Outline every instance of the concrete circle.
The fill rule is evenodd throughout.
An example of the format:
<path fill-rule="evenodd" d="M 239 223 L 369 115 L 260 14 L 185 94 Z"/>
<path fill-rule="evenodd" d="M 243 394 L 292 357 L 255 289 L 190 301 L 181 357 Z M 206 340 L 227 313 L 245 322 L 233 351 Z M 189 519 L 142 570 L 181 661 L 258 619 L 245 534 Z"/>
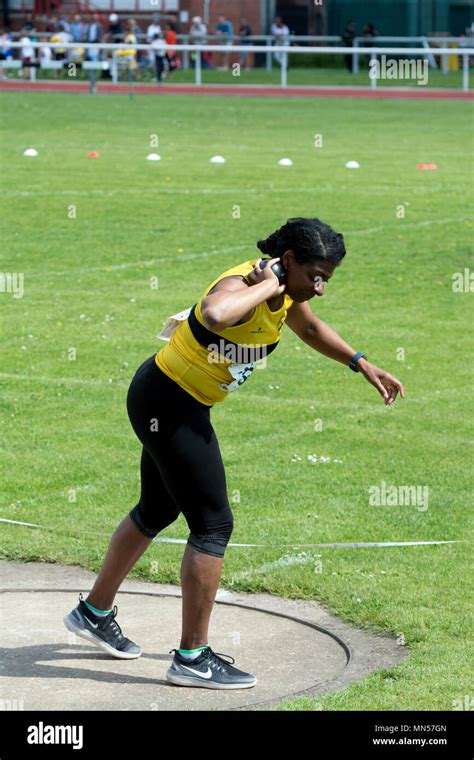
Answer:
<path fill-rule="evenodd" d="M 61 620 L 78 603 L 78 593 L 71 589 L 37 589 L 31 590 L 5 590 L 2 595 L 2 616 L 9 626 L 3 629 L 2 692 L 22 701 L 24 710 L 222 710 L 254 705 L 303 693 L 338 676 L 350 661 L 350 649 L 342 639 L 321 627 L 288 615 L 230 602 L 216 602 L 211 619 L 209 644 L 215 652 L 229 655 L 235 659 L 235 667 L 258 676 L 258 684 L 250 689 L 232 690 L 215 690 L 175 686 L 166 680 L 165 675 L 173 656 L 168 650 L 179 647 L 181 624 L 181 598 L 173 595 L 126 591 L 117 596 L 117 620 L 124 634 L 142 647 L 142 656 L 133 660 L 119 660 L 68 631 Z"/>
<path fill-rule="evenodd" d="M 64 626 L 63 617 L 78 605 L 80 590 L 86 599 L 97 577 L 96 573 L 78 566 L 43 562 L 19 562 L 0 560 L 0 614 L 3 622 L 0 658 L 0 685 L 4 709 L 27 710 L 81 709 L 86 710 L 267 710 L 278 706 L 284 698 L 303 695 L 314 698 L 326 693 L 338 691 L 382 668 L 393 668 L 410 654 L 394 637 L 354 626 L 329 611 L 327 607 L 314 599 L 284 598 L 264 592 L 246 592 L 219 587 L 211 617 L 208 642 L 214 651 L 234 658 L 236 667 L 257 676 L 258 682 L 253 688 L 228 691 L 174 686 L 164 678 L 172 658 L 170 650 L 179 646 L 181 633 L 181 587 L 177 585 L 127 578 L 122 583 L 114 601 L 118 611 L 116 619 L 124 634 L 142 647 L 142 656 L 133 660 L 119 660 L 69 632 Z M 316 699 L 312 709 L 324 709 Z"/>

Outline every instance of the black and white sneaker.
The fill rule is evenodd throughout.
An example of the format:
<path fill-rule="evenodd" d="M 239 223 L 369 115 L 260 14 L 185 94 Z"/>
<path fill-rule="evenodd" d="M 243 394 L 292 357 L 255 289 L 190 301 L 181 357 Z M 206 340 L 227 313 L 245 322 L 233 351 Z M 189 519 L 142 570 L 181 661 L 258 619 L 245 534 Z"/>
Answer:
<path fill-rule="evenodd" d="M 257 677 L 237 669 L 223 659 L 208 646 L 207 646 L 195 660 L 188 660 L 182 657 L 176 648 L 169 651 L 175 653 L 172 663 L 166 674 L 167 680 L 176 685 L 220 689 L 236 689 L 253 687 L 257 682 Z M 234 659 L 230 657 L 234 664 Z M 225 657 L 230 655 L 222 655 Z"/>
<path fill-rule="evenodd" d="M 80 601 L 76 608 L 66 615 L 63 619 L 65 625 L 68 630 L 96 645 L 115 657 L 122 659 L 133 659 L 139 657 L 142 652 L 141 647 L 129 639 L 123 636 L 121 629 L 115 619 L 117 612 L 117 605 L 107 616 L 95 616 L 84 603 L 82 592 L 79 596 Z"/>

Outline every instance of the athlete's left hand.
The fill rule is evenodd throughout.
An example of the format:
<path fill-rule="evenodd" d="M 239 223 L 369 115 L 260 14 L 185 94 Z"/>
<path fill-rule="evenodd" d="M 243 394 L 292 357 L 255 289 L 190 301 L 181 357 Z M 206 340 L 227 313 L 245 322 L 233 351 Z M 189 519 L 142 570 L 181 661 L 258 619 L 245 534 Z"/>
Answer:
<path fill-rule="evenodd" d="M 400 381 L 390 374 L 382 369 L 375 366 L 364 359 L 360 359 L 356 364 L 361 374 L 363 374 L 366 380 L 373 385 L 384 399 L 385 405 L 392 405 L 399 391 L 401 398 L 405 397 L 404 387 Z"/>

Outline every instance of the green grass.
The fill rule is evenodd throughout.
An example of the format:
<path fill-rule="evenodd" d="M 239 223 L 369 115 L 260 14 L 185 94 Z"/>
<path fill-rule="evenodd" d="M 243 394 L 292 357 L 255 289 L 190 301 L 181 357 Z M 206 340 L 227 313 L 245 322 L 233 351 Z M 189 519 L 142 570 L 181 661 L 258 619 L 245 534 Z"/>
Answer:
<path fill-rule="evenodd" d="M 259 99 L 174 96 L 170 98 L 7 93 L 2 95 L 2 272 L 24 272 L 24 298 L 0 293 L 3 354 L 0 374 L 2 423 L 1 517 L 53 527 L 55 532 L 1 524 L 2 558 L 75 564 L 98 572 L 112 531 L 138 500 L 139 447 L 124 409 L 128 383 L 139 364 L 164 344 L 156 338 L 167 316 L 191 305 L 212 279 L 229 267 L 257 255 L 255 243 L 293 216 L 318 216 L 345 234 L 348 255 L 321 299 L 311 301 L 313 310 L 356 348 L 405 382 L 406 399 L 387 409 L 376 391 L 359 375 L 309 349 L 286 327 L 278 352 L 233 397 L 213 408 L 212 417 L 222 450 L 235 522 L 232 543 L 268 543 L 266 549 L 227 549 L 220 587 L 316 600 L 358 627 L 399 637 L 411 653 L 397 668 L 377 672 L 339 693 L 282 703 L 281 709 L 451 710 L 453 701 L 472 693 L 472 675 L 467 664 L 472 622 L 471 544 L 346 550 L 286 548 L 276 545 L 363 541 L 472 540 L 471 472 L 469 468 L 472 294 L 452 292 L 452 274 L 472 266 L 469 203 L 472 193 L 472 105 L 468 102 Z M 153 544 L 129 576 L 178 584 L 182 545 Z M 369 506 L 368 488 L 380 484 L 429 486 L 428 510 L 410 506 Z M 261 565 L 304 552 L 307 561 L 260 572 Z M 182 515 L 161 536 L 187 539 L 188 528 Z M 307 454 L 331 457 L 328 464 L 311 464 Z M 437 162 L 437 171 L 418 171 L 417 163 Z M 226 165 L 209 165 L 210 155 L 224 154 Z M 40 151 L 34 160 L 21 156 L 27 146 Z M 295 161 L 290 169 L 276 165 L 283 155 Z M 144 161 L 149 152 L 161 153 L 161 163 Z M 350 158 L 360 162 L 358 172 L 344 168 Z M 322 134 L 323 148 L 314 148 L 314 134 Z M 89 150 L 99 150 L 100 160 L 85 158 Z M 159 135 L 159 148 L 149 147 L 152 134 Z M 150 289 L 151 276 L 159 277 L 159 290 Z M 314 419 L 323 420 L 323 431 L 315 432 Z M 396 218 L 399 206 L 405 206 L 405 219 Z"/>
<path fill-rule="evenodd" d="M 371 84 L 365 65 L 361 62 L 359 74 L 354 74 L 341 67 L 326 67 L 320 66 L 308 68 L 289 67 L 287 74 L 287 85 L 310 85 L 315 86 L 326 85 L 367 86 Z M 238 76 L 233 74 L 231 69 L 228 72 L 202 68 L 202 84 L 253 85 L 257 84 L 270 85 L 279 85 L 281 81 L 281 72 L 279 66 L 275 64 L 271 73 L 260 67 L 249 71 L 241 69 Z M 380 79 L 377 85 L 381 87 L 419 87 L 422 91 L 428 87 L 462 89 L 462 71 L 450 71 L 445 74 L 440 70 L 429 69 L 427 85 L 417 85 L 416 79 Z M 180 84 L 195 83 L 195 69 L 175 71 L 167 81 Z M 154 83 L 154 71 L 148 68 L 143 68 L 134 80 L 141 83 Z M 70 77 L 63 71 L 60 78 L 63 81 L 88 80 L 88 73 L 77 68 L 75 77 Z M 45 69 L 37 72 L 37 78 L 42 80 L 55 79 L 55 71 Z M 127 81 L 127 73 L 123 69 L 118 76 L 120 81 Z M 10 70 L 9 78 L 18 78 L 18 71 Z M 472 90 L 474 73 L 470 72 L 470 86 Z M 110 83 L 110 78 L 102 77 L 101 81 Z"/>

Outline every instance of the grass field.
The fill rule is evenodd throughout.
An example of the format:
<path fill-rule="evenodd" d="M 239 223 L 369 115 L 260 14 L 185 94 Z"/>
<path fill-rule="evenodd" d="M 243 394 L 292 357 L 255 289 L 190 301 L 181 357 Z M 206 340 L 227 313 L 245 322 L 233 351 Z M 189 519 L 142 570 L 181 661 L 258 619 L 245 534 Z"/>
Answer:
<path fill-rule="evenodd" d="M 367 86 L 372 85 L 367 71 L 361 63 L 361 71 L 356 75 L 340 67 L 319 66 L 305 68 L 293 66 L 287 70 L 287 85 L 330 86 Z M 238 76 L 233 75 L 232 70 L 226 72 L 215 69 L 202 69 L 201 79 L 203 84 L 252 85 L 258 84 L 269 85 L 279 85 L 281 81 L 281 72 L 279 66 L 275 65 L 272 71 L 268 72 L 262 68 L 255 68 L 248 71 L 242 68 Z M 462 70 L 450 71 L 445 74 L 440 70 L 429 69 L 426 85 L 418 85 L 416 79 L 379 79 L 378 86 L 385 87 L 419 87 L 420 92 L 428 87 L 462 89 Z M 186 70 L 179 70 L 170 75 L 166 82 L 180 84 L 195 83 L 195 72 L 193 68 Z M 134 81 L 141 83 L 155 83 L 155 70 L 147 67 L 142 69 L 134 75 Z M 62 71 L 60 78 L 63 81 L 88 80 L 88 73 L 77 68 L 73 77 Z M 57 78 L 54 71 L 45 69 L 37 72 L 37 78 L 43 80 L 53 80 Z M 119 71 L 119 81 L 128 81 L 126 69 Z M 9 79 L 19 79 L 19 74 L 16 70 L 10 70 Z M 473 88 L 474 71 L 470 71 L 470 88 Z M 99 81 L 110 83 L 111 79 L 104 76 Z"/>
<path fill-rule="evenodd" d="M 396 636 L 412 655 L 397 668 L 382 670 L 339 693 L 282 703 L 284 710 L 336 709 L 452 710 L 454 700 L 473 694 L 468 658 L 472 625 L 470 416 L 472 294 L 453 291 L 453 275 L 472 266 L 472 106 L 471 102 L 258 99 L 173 96 L 169 98 L 8 93 L 2 95 L 2 272 L 24 273 L 24 297 L 0 292 L 3 355 L 0 373 L 2 418 L 1 517 L 55 528 L 53 532 L 0 523 L 2 558 L 77 564 L 96 572 L 101 566 L 111 532 L 138 500 L 140 446 L 126 416 L 125 395 L 133 373 L 141 362 L 164 344 L 156 338 L 167 316 L 193 304 L 210 281 L 226 269 L 259 254 L 254 244 L 293 216 L 317 216 L 344 233 L 349 254 L 320 299 L 311 301 L 313 311 L 374 362 L 403 380 L 407 397 L 389 408 L 361 376 L 309 349 L 286 327 L 280 347 L 240 390 L 211 412 L 223 455 L 235 524 L 231 542 L 268 544 L 264 549 L 227 548 L 220 587 L 317 600 L 361 628 Z M 182 545 L 153 544 L 137 564 L 129 577 L 178 584 Z M 382 484 L 429 487 L 428 507 L 369 505 L 369 487 Z M 357 549 L 290 548 L 278 544 L 462 540 L 447 545 Z M 182 516 L 160 536 L 186 539 L 189 531 Z M 208 163 L 214 153 L 227 157 L 225 166 Z M 437 163 L 436 171 L 418 171 L 417 163 Z M 314 464 L 306 457 L 314 453 L 331 461 Z M 29 146 L 39 150 L 37 159 L 21 155 Z M 284 155 L 294 160 L 291 168 L 276 165 Z M 358 171 L 344 168 L 351 158 L 361 163 Z M 161 162 L 146 162 L 149 152 L 159 152 Z M 92 149 L 101 152 L 97 161 L 85 157 Z M 150 148 L 150 137 L 158 134 L 159 146 Z M 322 134 L 322 147 L 315 147 L 314 134 Z M 267 569 L 258 569 L 285 557 L 286 561 Z M 151 277 L 158 277 L 159 289 L 150 288 Z"/>

